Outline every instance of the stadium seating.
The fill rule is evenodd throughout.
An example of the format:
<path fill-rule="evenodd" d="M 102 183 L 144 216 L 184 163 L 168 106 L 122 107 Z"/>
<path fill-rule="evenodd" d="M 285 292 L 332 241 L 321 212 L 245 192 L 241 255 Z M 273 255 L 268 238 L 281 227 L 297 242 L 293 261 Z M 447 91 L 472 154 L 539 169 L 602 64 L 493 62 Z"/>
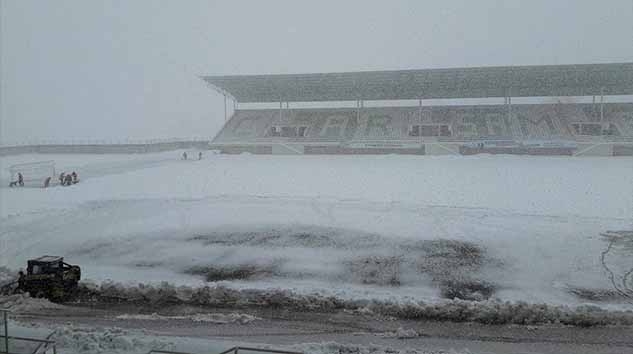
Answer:
<path fill-rule="evenodd" d="M 600 119 L 600 106 L 591 104 L 569 104 L 511 105 L 436 106 L 414 107 L 382 107 L 362 108 L 359 113 L 355 108 L 237 110 L 212 143 L 317 142 L 337 143 L 374 140 L 420 141 L 424 142 L 441 141 L 464 141 L 488 139 L 535 140 L 603 140 L 633 139 L 633 103 L 604 104 L 603 119 Z"/>

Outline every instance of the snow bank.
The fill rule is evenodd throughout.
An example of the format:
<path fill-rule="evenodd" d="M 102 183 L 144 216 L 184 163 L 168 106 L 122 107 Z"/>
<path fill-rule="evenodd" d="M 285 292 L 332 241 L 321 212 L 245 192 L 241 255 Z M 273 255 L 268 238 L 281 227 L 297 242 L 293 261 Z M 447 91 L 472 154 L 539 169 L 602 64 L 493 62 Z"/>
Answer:
<path fill-rule="evenodd" d="M 396 349 L 383 346 L 371 345 L 367 346 L 350 344 L 342 344 L 334 342 L 327 342 L 323 343 L 309 343 L 298 345 L 289 346 L 288 348 L 292 350 L 303 352 L 307 354 L 466 354 L 470 352 L 457 351 L 453 350 L 429 351 L 423 349 L 417 348 Z"/>
<path fill-rule="evenodd" d="M 82 354 L 117 353 L 147 353 L 149 350 L 159 348 L 168 348 L 172 343 L 165 340 L 130 332 L 122 329 L 114 328 L 100 328 L 69 326 L 61 326 L 56 328 L 51 339 L 56 341 L 58 348 L 61 352 Z"/>
<path fill-rule="evenodd" d="M 334 342 L 306 343 L 282 346 L 274 345 L 215 341 L 197 338 L 158 336 L 139 331 L 131 331 L 109 327 L 61 326 L 56 328 L 51 339 L 56 340 L 58 352 L 73 354 L 101 354 L 146 353 L 152 349 L 194 352 L 219 352 L 236 345 L 268 349 L 288 350 L 302 352 L 306 354 L 441 354 L 466 354 L 466 352 L 450 350 L 430 351 L 419 348 L 396 349 L 384 346 L 372 345 L 342 344 Z M 400 334 L 411 335 L 410 331 L 402 330 Z"/>
<path fill-rule="evenodd" d="M 182 304 L 215 308 L 283 308 L 298 311 L 317 311 L 322 312 L 345 311 L 359 311 L 365 314 L 369 314 L 415 320 L 432 320 L 462 322 L 476 322 L 486 324 L 514 324 L 527 325 L 555 323 L 578 326 L 619 325 L 633 325 L 633 311 L 607 311 L 594 306 L 555 306 L 544 304 L 531 304 L 523 302 L 505 302 L 497 300 L 477 301 L 447 300 L 432 304 L 420 301 L 396 302 L 373 300 L 350 300 L 313 294 L 309 295 L 299 294 L 286 290 L 261 290 L 251 289 L 237 290 L 221 286 L 197 288 L 164 284 L 158 287 L 142 285 L 131 287 L 114 283 L 103 283 L 97 290 L 85 291 L 83 301 L 102 302 L 114 301 L 139 305 L 160 307 L 165 304 Z"/>
<path fill-rule="evenodd" d="M 396 331 L 380 333 L 376 334 L 377 336 L 382 337 L 391 338 L 406 339 L 419 337 L 420 335 L 416 330 L 412 329 L 404 329 L 403 327 L 399 327 Z"/>
<path fill-rule="evenodd" d="M 10 283 L 16 280 L 18 275 L 17 272 L 11 270 L 5 267 L 1 266 L 0 267 L 0 287 L 4 284 Z"/>
<path fill-rule="evenodd" d="M 261 319 L 259 318 L 248 314 L 236 313 L 204 313 L 181 316 L 168 316 L 160 315 L 156 313 L 153 313 L 148 315 L 144 314 L 125 314 L 116 316 L 117 319 L 142 320 L 148 320 L 152 321 L 159 320 L 187 320 L 195 322 L 201 322 L 219 324 L 237 323 L 241 324 L 245 324 Z"/>
<path fill-rule="evenodd" d="M 0 308 L 9 310 L 15 313 L 35 313 L 42 310 L 61 309 L 63 306 L 53 303 L 46 299 L 40 298 L 32 298 L 25 294 L 14 294 L 16 295 L 0 296 Z"/>

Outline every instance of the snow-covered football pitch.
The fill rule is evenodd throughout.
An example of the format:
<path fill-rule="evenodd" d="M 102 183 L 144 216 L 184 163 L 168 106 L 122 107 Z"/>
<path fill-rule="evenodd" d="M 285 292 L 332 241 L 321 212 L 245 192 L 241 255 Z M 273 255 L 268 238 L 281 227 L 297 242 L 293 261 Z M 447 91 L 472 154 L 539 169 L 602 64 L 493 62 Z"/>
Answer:
<path fill-rule="evenodd" d="M 64 255 L 67 262 L 81 265 L 83 278 L 99 283 L 109 280 L 125 284 L 168 282 L 175 285 L 204 286 L 221 285 L 235 288 L 280 289 L 352 299 L 420 300 L 430 302 L 456 297 L 472 300 L 495 299 L 536 303 L 577 305 L 590 304 L 609 309 L 623 309 L 632 306 L 618 297 L 600 259 L 608 244 L 601 232 L 633 228 L 633 158 L 494 156 L 294 156 L 212 155 L 206 151 L 203 160 L 180 160 L 182 150 L 158 154 L 118 155 L 19 155 L 0 158 L 2 173 L 0 193 L 1 232 L 0 265 L 14 271 L 24 266 L 27 259 L 45 254 Z M 8 188 L 8 165 L 55 159 L 57 172 L 78 172 L 81 182 L 70 187 L 32 188 Z M 603 259 L 616 272 L 631 266 L 631 254 L 616 248 Z"/>

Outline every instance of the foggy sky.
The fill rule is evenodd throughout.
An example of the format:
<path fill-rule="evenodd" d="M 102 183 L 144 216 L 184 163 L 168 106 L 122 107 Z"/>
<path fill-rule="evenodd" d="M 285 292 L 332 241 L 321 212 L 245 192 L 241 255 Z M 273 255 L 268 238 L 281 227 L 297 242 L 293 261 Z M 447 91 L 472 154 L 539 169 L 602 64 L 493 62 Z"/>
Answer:
<path fill-rule="evenodd" d="M 476 66 L 593 63 L 633 61 L 633 0 L 594 0 L 438 1 L 193 1 L 58 0 L 50 1 L 1 0 L 1 45 L 0 138 L 4 142 L 30 140 L 99 139 L 114 140 L 176 137 L 213 136 L 224 120 L 222 98 L 204 85 L 198 75 L 320 72 Z"/>

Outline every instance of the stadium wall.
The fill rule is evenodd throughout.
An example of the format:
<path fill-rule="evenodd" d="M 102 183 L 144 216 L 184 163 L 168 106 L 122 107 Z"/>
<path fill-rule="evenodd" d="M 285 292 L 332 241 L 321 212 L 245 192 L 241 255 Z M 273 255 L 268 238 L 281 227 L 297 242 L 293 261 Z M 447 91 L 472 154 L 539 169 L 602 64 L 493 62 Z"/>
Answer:
<path fill-rule="evenodd" d="M 139 144 L 52 144 L 32 145 L 10 146 L 0 147 L 0 156 L 35 153 L 46 154 L 109 154 L 150 153 L 192 148 L 201 149 L 208 149 L 209 145 L 208 141 L 179 141 L 177 142 L 166 142 Z"/>

